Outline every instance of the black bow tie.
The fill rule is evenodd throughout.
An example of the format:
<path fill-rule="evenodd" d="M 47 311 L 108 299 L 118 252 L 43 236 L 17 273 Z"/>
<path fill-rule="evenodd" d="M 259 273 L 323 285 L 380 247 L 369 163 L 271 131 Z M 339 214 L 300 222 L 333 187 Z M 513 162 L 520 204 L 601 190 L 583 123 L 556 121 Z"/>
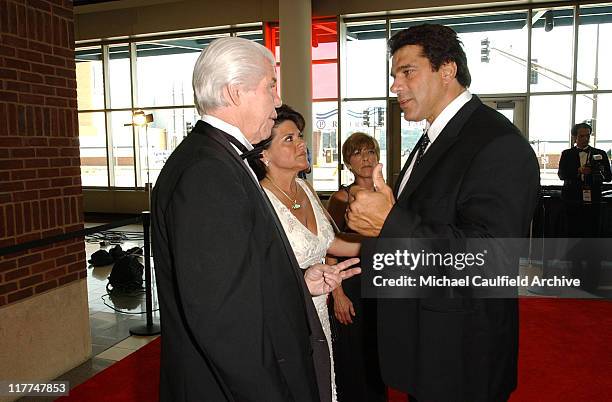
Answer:
<path fill-rule="evenodd" d="M 252 160 L 261 159 L 261 154 L 264 148 L 263 146 L 259 146 L 255 147 L 251 150 L 248 150 L 246 146 L 234 137 L 228 134 L 223 132 L 224 136 L 243 153 L 239 156 L 243 159 Z"/>
<path fill-rule="evenodd" d="M 588 149 L 584 148 L 586 149 L 578 149 L 580 154 L 581 151 L 582 152 L 587 153 L 589 152 Z"/>
<path fill-rule="evenodd" d="M 256 160 L 261 158 L 262 156 L 262 151 L 264 150 L 264 146 L 256 146 L 251 150 L 246 152 L 241 150 L 243 153 L 239 156 L 243 159 L 252 160 Z"/>

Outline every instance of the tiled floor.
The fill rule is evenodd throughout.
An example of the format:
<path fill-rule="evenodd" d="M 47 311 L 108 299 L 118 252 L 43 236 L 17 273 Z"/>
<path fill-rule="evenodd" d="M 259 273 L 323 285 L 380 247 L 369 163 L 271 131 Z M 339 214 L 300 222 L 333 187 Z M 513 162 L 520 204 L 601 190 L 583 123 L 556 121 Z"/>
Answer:
<path fill-rule="evenodd" d="M 87 278 L 90 324 L 92 344 L 92 358 L 75 368 L 60 376 L 55 380 L 69 381 L 72 388 L 85 381 L 97 373 L 112 365 L 157 337 L 130 336 L 130 328 L 141 325 L 146 324 L 146 305 L 144 292 L 138 292 L 131 294 L 119 294 L 115 292 L 109 293 L 106 288 L 112 265 L 100 267 L 93 267 L 89 264 L 87 270 L 88 274 Z M 114 232 L 125 232 L 126 239 L 119 245 L 125 250 L 137 246 L 143 246 L 142 225 L 130 225 L 112 230 L 111 237 L 116 237 Z M 101 248 L 100 243 L 96 242 L 86 242 L 86 252 L 88 260 L 93 253 Z M 52 401 L 54 397 L 21 397 L 20 402 L 39 402 Z M 155 323 L 159 323 L 159 314 L 156 310 L 157 306 L 156 293 L 153 289 L 153 319 Z M 98 226 L 102 223 L 86 223 L 86 227 Z M 114 244 L 102 248 L 109 250 Z M 154 285 L 154 272 L 152 272 L 152 281 Z"/>
<path fill-rule="evenodd" d="M 130 336 L 129 329 L 146 323 L 146 305 L 144 292 L 137 292 L 128 294 L 107 290 L 108 278 L 111 272 L 112 266 L 94 267 L 88 265 L 88 286 L 90 321 L 92 341 L 92 355 L 102 359 L 113 360 L 119 360 L 118 356 L 125 357 L 124 350 L 137 349 L 136 345 L 141 346 L 147 343 L 151 339 L 139 340 L 128 343 L 118 343 Z M 118 233 L 125 233 L 123 242 L 118 243 L 124 251 L 135 246 L 143 247 L 142 225 L 130 225 L 115 229 L 109 234 L 108 238 L 116 238 Z M 96 242 L 86 242 L 86 250 L 88 258 L 96 251 L 102 248 L 109 250 L 114 247 L 115 243 L 102 247 Z M 159 313 L 155 311 L 157 307 L 156 292 L 152 291 L 154 321 L 159 322 Z M 95 226 L 99 224 L 86 224 L 86 227 Z M 152 271 L 153 284 L 155 277 Z"/>

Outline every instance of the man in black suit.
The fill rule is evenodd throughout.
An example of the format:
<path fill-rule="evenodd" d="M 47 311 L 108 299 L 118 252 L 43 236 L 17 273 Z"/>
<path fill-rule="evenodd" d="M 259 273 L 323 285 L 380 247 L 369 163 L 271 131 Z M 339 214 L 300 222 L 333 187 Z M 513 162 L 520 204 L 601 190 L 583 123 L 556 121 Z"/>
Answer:
<path fill-rule="evenodd" d="M 589 145 L 592 128 L 588 123 L 578 123 L 572 127 L 571 136 L 574 147 L 563 151 L 559 162 L 558 175 L 564 182 L 562 189 L 562 197 L 565 213 L 568 237 L 580 239 L 600 236 L 600 226 L 602 191 L 602 183 L 612 181 L 612 175 L 608 156 L 603 150 L 595 148 Z M 581 288 L 588 291 L 595 291 L 598 286 L 601 267 L 601 251 L 594 246 L 592 241 L 586 240 L 579 240 L 568 254 L 568 258 L 572 260 L 571 276 L 581 280 Z M 582 262 L 587 262 L 584 268 Z"/>
<path fill-rule="evenodd" d="M 275 107 L 281 104 L 277 91 L 273 55 L 262 46 L 242 38 L 224 38 L 213 42 L 202 52 L 195 65 L 193 79 L 196 106 L 202 118 L 166 162 L 153 191 L 152 204 L 154 258 L 160 304 L 162 336 L 160 401 L 331 401 L 330 364 L 327 343 L 310 295 L 327 293 L 339 284 L 342 278 L 358 273 L 358 268 L 342 271 L 356 260 L 334 266 L 318 264 L 301 273 L 281 225 L 244 156 L 257 143 L 270 136 L 276 114 Z"/>
<path fill-rule="evenodd" d="M 608 155 L 602 150 L 589 146 L 590 137 L 592 132 L 592 127 L 586 123 L 580 123 L 573 126 L 571 132 L 572 141 L 576 146 L 563 151 L 559 162 L 558 175 L 561 180 L 565 180 L 562 190 L 562 198 L 567 201 L 592 202 L 596 202 L 601 201 L 601 187 L 603 182 L 608 182 L 612 180 L 612 175 Z"/>
<path fill-rule="evenodd" d="M 438 25 L 419 25 L 399 32 L 388 41 L 392 57 L 393 91 L 396 95 L 407 121 L 427 120 L 427 128 L 403 168 L 394 191 L 383 183 L 380 164 L 375 173 L 375 191 L 358 191 L 347 212 L 349 226 L 363 235 L 382 238 L 515 238 L 528 236 L 530 222 L 536 205 L 539 187 L 539 168 L 534 152 L 516 127 L 498 112 L 486 106 L 466 89 L 471 81 L 465 54 L 455 32 L 450 28 Z M 379 300 L 378 323 L 380 367 L 385 384 L 409 393 L 411 400 L 431 402 L 490 402 L 507 400 L 517 384 L 518 326 L 517 299 L 479 299 L 467 297 L 447 298 L 424 298 Z"/>

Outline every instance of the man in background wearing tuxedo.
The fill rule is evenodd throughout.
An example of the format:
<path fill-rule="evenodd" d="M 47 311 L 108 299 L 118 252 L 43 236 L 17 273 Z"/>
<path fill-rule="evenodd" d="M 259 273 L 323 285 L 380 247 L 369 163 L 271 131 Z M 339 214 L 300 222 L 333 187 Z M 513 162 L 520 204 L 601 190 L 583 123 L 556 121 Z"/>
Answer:
<path fill-rule="evenodd" d="M 359 273 L 359 268 L 342 270 L 356 262 L 355 258 L 333 266 L 316 264 L 302 273 L 280 223 L 247 160 L 249 155 L 257 157 L 252 145 L 269 137 L 276 117 L 275 107 L 282 105 L 277 90 L 273 56 L 265 47 L 242 38 L 230 37 L 215 40 L 202 52 L 195 64 L 193 78 L 196 107 L 202 118 L 165 163 L 155 186 L 152 199 L 153 247 L 159 297 L 162 338 L 160 385 L 160 400 L 176 402 L 208 401 L 331 402 L 329 350 L 311 296 L 330 292 L 346 277 Z"/>
<path fill-rule="evenodd" d="M 592 147 L 589 145 L 592 128 L 588 123 L 580 123 L 573 126 L 571 132 L 572 141 L 576 146 L 563 151 L 559 162 L 558 175 L 560 179 L 564 181 L 562 192 L 562 198 L 567 201 L 594 202 L 601 201 L 601 191 L 602 183 L 612 181 L 612 175 L 608 156 L 603 150 Z"/>
<path fill-rule="evenodd" d="M 601 265 L 601 252 L 593 242 L 587 239 L 601 236 L 600 221 L 602 206 L 602 183 L 612 181 L 612 175 L 608 156 L 603 150 L 595 148 L 589 145 L 592 128 L 588 123 L 578 123 L 573 126 L 571 132 L 571 138 L 575 146 L 562 152 L 558 170 L 558 177 L 564 181 L 562 189 L 562 197 L 565 213 L 567 229 L 567 237 L 579 239 L 567 256 L 572 260 L 572 276 L 581 280 L 581 288 L 590 292 L 597 290 Z M 583 260 L 586 264 L 583 268 Z"/>
<path fill-rule="evenodd" d="M 471 81 L 465 54 L 455 32 L 447 26 L 425 24 L 409 28 L 394 35 L 388 43 L 392 61 L 393 91 L 408 121 L 426 120 L 426 130 L 403 167 L 394 191 L 383 182 L 380 164 L 375 171 L 375 191 L 359 190 L 347 209 L 348 226 L 366 236 L 385 238 L 526 238 L 537 201 L 539 188 L 539 168 L 535 154 L 518 129 L 501 114 L 485 105 L 467 90 Z M 451 298 L 378 299 L 378 325 L 380 366 L 384 383 L 408 393 L 412 401 L 459 402 L 488 402 L 507 401 L 517 384 L 518 330 L 518 307 L 516 299 L 482 299 L 459 297 Z"/>

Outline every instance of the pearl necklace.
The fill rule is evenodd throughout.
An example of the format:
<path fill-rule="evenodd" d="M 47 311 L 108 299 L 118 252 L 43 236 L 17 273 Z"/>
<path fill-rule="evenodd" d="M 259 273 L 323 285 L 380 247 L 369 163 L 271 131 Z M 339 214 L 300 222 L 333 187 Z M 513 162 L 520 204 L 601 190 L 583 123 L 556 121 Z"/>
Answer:
<path fill-rule="evenodd" d="M 296 210 L 301 208 L 301 204 L 297 202 L 297 197 L 293 198 L 291 197 L 278 186 L 271 177 L 271 176 L 267 175 L 266 177 L 267 177 L 274 187 L 278 189 L 290 202 L 292 205 L 291 204 L 291 209 Z M 296 197 L 298 192 L 296 187 L 296 189 Z M 297 187 L 297 182 L 296 185 Z"/>

